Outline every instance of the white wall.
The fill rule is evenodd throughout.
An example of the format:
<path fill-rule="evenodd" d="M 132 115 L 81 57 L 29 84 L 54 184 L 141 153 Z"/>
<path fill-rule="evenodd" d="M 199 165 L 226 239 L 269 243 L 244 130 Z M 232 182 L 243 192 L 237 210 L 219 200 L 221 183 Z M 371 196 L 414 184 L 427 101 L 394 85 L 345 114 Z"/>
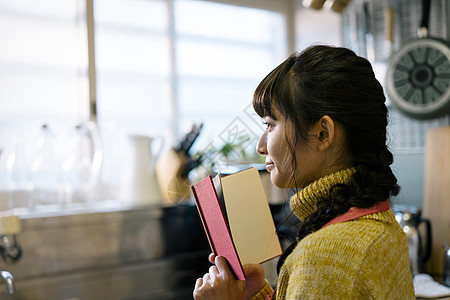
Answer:
<path fill-rule="evenodd" d="M 295 26 L 296 50 L 300 51 L 313 44 L 325 44 L 337 46 L 342 46 L 341 15 L 333 11 L 324 8 L 318 11 L 316 10 L 299 7 L 296 13 L 296 22 Z"/>
<path fill-rule="evenodd" d="M 392 199 L 393 204 L 410 207 L 422 207 L 423 203 L 424 183 L 424 154 L 394 154 L 394 162 L 392 166 L 393 172 L 397 176 L 398 182 L 401 188 L 400 194 Z"/>

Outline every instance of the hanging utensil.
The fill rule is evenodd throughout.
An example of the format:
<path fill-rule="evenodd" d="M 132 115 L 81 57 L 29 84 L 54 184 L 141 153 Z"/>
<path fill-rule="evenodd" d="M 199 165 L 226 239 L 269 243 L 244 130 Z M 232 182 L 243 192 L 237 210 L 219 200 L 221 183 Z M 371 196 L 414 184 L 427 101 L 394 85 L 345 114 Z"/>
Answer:
<path fill-rule="evenodd" d="M 447 42 L 440 39 L 428 37 L 428 28 L 430 9 L 430 0 L 422 0 L 422 20 L 419 29 L 419 37 L 406 43 L 397 51 L 391 56 L 386 77 L 386 86 L 387 92 L 392 103 L 399 111 L 410 117 L 420 119 L 430 119 L 439 117 L 450 113 L 450 49 Z"/>
<path fill-rule="evenodd" d="M 373 26 L 373 21 L 371 17 L 369 4 L 368 2 L 364 2 L 363 7 L 364 14 L 365 28 L 365 46 L 366 58 L 372 63 L 374 63 L 375 59 L 375 48 Z"/>

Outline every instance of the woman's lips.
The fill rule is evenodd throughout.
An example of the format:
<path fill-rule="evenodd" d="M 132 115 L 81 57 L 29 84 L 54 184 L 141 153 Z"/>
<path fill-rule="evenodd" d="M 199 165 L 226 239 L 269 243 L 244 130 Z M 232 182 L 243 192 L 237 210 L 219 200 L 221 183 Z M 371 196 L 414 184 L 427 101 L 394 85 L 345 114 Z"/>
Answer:
<path fill-rule="evenodd" d="M 271 172 L 275 167 L 274 163 L 270 162 L 271 163 L 266 163 L 266 170 L 269 172 Z"/>

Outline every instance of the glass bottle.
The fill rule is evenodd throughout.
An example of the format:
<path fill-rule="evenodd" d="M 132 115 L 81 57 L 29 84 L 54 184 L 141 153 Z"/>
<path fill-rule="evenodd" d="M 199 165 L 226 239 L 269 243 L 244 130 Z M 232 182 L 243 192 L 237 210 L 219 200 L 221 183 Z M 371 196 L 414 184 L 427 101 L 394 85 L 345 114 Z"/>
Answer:
<path fill-rule="evenodd" d="M 2 215 L 9 210 L 8 197 L 8 193 L 7 174 L 6 167 L 4 162 L 5 160 L 4 150 L 3 146 L 0 146 L 0 216 Z"/>
<path fill-rule="evenodd" d="M 96 126 L 94 122 L 87 122 L 75 126 L 70 143 L 70 150 L 69 154 L 63 162 L 62 167 L 62 177 L 64 193 L 65 197 L 64 202 L 67 208 L 81 208 L 92 203 L 94 193 L 98 180 L 102 157 L 99 134 Z"/>
<path fill-rule="evenodd" d="M 30 180 L 27 158 L 26 152 L 26 148 L 23 143 L 23 138 L 19 137 L 16 137 L 13 142 L 12 150 L 8 155 L 6 159 L 6 175 L 8 206 L 15 214 L 20 215 L 29 212 L 32 207 L 31 194 L 31 190 L 32 186 Z"/>
<path fill-rule="evenodd" d="M 53 136 L 47 124 L 42 124 L 41 130 L 37 145 L 37 153 L 32 161 L 30 171 L 32 186 L 32 198 L 34 206 L 37 211 L 56 211 L 61 209 L 61 201 L 59 195 L 59 165 L 54 153 Z"/>

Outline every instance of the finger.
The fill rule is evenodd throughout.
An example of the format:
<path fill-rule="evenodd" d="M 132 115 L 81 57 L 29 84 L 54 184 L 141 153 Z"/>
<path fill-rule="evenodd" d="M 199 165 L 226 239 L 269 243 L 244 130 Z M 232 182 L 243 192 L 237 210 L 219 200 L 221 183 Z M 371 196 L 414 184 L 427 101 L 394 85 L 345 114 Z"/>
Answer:
<path fill-rule="evenodd" d="M 199 299 L 197 298 L 199 294 L 203 284 L 203 280 L 202 278 L 198 278 L 196 281 L 195 286 L 193 292 L 193 298 L 195 299 Z"/>
<path fill-rule="evenodd" d="M 202 278 L 198 278 L 196 281 L 195 285 L 195 289 L 199 289 L 202 285 L 203 284 L 203 280 Z"/>
<path fill-rule="evenodd" d="M 216 266 L 211 266 L 209 269 L 209 273 L 211 278 L 213 279 L 218 277 L 219 276 L 219 272 Z"/>
<path fill-rule="evenodd" d="M 208 258 L 211 263 L 214 263 L 215 259 L 215 257 L 216 257 L 214 253 L 210 253 Z"/>
<path fill-rule="evenodd" d="M 217 256 L 214 261 L 216 266 L 217 266 L 218 272 L 222 274 L 227 274 L 227 272 L 230 272 L 226 259 L 222 256 Z"/>

